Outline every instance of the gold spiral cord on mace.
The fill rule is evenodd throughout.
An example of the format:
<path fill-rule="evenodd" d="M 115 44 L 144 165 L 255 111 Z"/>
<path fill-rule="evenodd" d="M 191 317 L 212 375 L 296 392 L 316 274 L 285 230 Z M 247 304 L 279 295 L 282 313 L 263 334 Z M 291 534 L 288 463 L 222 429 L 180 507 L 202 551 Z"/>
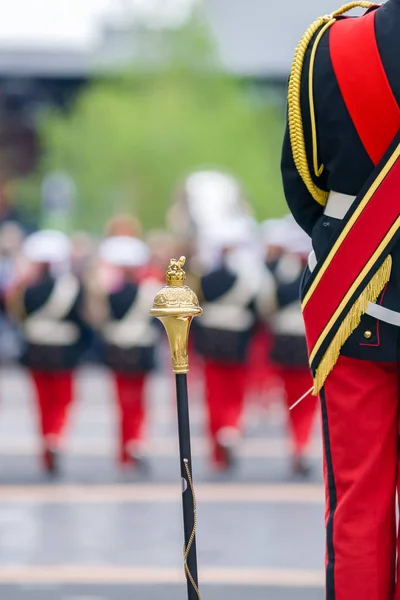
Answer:
<path fill-rule="evenodd" d="M 183 549 L 184 567 L 186 575 L 191 584 L 194 589 L 197 596 L 199 600 L 202 600 L 198 586 L 196 584 L 188 566 L 187 561 L 192 545 L 196 535 L 197 525 L 197 506 L 195 492 L 193 482 L 190 471 L 189 466 L 188 460 L 184 458 L 184 465 L 186 472 L 187 478 L 192 496 L 193 500 L 194 520 L 193 528 L 187 546 L 185 543 Z"/>

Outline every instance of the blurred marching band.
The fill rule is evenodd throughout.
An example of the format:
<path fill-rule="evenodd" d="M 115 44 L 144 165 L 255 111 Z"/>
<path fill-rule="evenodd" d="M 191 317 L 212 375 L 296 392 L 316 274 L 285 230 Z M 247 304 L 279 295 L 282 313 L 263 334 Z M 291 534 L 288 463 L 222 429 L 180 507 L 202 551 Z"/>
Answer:
<path fill-rule="evenodd" d="M 148 315 L 155 295 L 164 283 L 165 271 L 171 257 L 186 256 L 187 283 L 198 295 L 205 314 L 193 324 L 190 342 L 190 362 L 204 383 L 204 401 L 210 445 L 210 467 L 219 471 L 232 470 L 237 463 L 238 449 L 243 434 L 246 398 L 258 396 L 260 408 L 272 399 L 284 405 L 292 447 L 292 472 L 305 477 L 310 473 L 306 454 L 317 410 L 316 397 L 310 396 L 291 412 L 288 408 L 311 387 L 299 294 L 300 281 L 311 250 L 309 239 L 290 216 L 259 223 L 254 219 L 238 182 L 228 174 L 216 171 L 199 171 L 190 174 L 181 185 L 167 216 L 165 229 L 143 233 L 139 219 L 130 215 L 119 215 L 106 224 L 102 239 L 95 240 L 83 231 L 69 235 L 57 230 L 29 231 L 11 210 L 6 218 L 0 218 L 0 269 L 2 361 L 18 360 L 30 373 L 37 411 L 44 469 L 52 476 L 59 472 L 62 440 L 74 396 L 74 372 L 79 365 L 90 360 L 105 365 L 114 381 L 115 403 L 119 423 L 118 440 L 118 461 L 125 469 L 144 470 L 147 464 L 144 448 L 147 380 L 154 370 L 166 367 L 163 359 L 164 337 L 159 324 Z"/>

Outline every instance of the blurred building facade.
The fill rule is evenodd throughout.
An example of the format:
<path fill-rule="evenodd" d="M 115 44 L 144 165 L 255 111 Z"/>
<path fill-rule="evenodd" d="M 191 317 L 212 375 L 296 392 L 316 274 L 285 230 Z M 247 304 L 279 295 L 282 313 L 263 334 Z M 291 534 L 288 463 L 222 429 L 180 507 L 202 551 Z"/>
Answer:
<path fill-rule="evenodd" d="M 53 105 L 65 107 L 84 84 L 95 76 L 127 62 L 143 61 L 143 47 L 149 64 L 159 61 L 163 54 L 162 34 L 157 27 L 144 33 L 148 36 L 147 43 L 143 38 L 143 27 L 137 27 L 128 20 L 111 19 L 102 21 L 100 34 L 96 43 L 80 48 L 46 46 L 45 42 L 40 46 L 30 46 L 22 43 L 7 47 L 0 43 L 0 176 L 6 177 L 25 174 L 35 168 L 39 152 L 39 145 L 35 135 L 35 125 L 44 107 Z M 319 15 L 329 13 L 338 6 L 331 0 L 306 0 L 300 3 L 290 0 L 279 3 L 271 3 L 267 0 L 241 0 L 235 3 L 228 0 L 203 0 L 201 8 L 213 34 L 221 65 L 229 73 L 263 87 L 273 84 L 283 91 L 285 87 L 295 46 L 306 27 Z"/>

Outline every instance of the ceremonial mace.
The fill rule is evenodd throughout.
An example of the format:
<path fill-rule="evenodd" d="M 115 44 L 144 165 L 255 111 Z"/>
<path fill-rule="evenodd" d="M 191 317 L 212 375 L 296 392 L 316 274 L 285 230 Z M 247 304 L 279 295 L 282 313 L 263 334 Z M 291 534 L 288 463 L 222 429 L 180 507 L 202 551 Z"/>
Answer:
<path fill-rule="evenodd" d="M 193 317 L 200 315 L 202 311 L 196 295 L 185 283 L 185 272 L 182 268 L 186 260 L 184 256 L 178 260 L 171 259 L 166 275 L 167 285 L 159 291 L 154 301 L 151 315 L 158 318 L 164 325 L 168 338 L 171 351 L 173 371 L 176 379 L 177 410 L 178 416 L 179 446 L 182 483 L 182 499 L 184 530 L 184 566 L 187 583 L 188 600 L 201 600 L 198 583 L 196 544 L 196 529 L 197 523 L 195 494 L 193 485 L 190 434 L 189 408 L 188 401 L 187 374 L 189 370 L 188 353 L 188 340 L 190 327 Z"/>

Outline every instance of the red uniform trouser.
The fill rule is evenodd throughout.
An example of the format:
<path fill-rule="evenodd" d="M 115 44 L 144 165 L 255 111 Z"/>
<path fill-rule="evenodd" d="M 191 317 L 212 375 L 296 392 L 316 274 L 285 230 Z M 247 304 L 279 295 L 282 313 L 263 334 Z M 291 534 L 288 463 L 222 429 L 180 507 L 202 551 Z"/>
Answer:
<path fill-rule="evenodd" d="M 114 373 L 119 412 L 120 432 L 120 459 L 123 463 L 128 461 L 129 457 L 127 453 L 127 448 L 130 443 L 137 444 L 142 441 L 145 412 L 145 400 L 144 396 L 145 388 L 145 375 L 139 374 Z"/>
<path fill-rule="evenodd" d="M 43 438 L 53 444 L 57 444 L 61 437 L 67 420 L 68 410 L 72 402 L 73 385 L 72 378 L 72 374 L 70 371 L 54 372 L 48 372 L 32 370 L 31 373 L 36 389 L 36 395 L 41 431 Z"/>
<path fill-rule="evenodd" d="M 239 363 L 227 363 L 209 360 L 205 360 L 205 370 L 206 401 L 208 412 L 208 416 L 209 430 L 211 437 L 213 448 L 213 457 L 216 462 L 220 462 L 221 458 L 219 452 L 217 441 L 217 435 L 220 430 L 226 428 L 231 428 L 235 429 L 239 432 L 241 429 L 241 420 L 244 406 L 246 383 L 246 365 Z"/>
<path fill-rule="evenodd" d="M 280 368 L 279 373 L 283 383 L 285 395 L 285 399 L 288 411 L 288 423 L 290 428 L 292 441 L 295 453 L 299 455 L 303 454 L 309 442 L 311 437 L 316 414 L 318 407 L 318 398 L 310 394 L 298 405 L 291 411 L 289 409 L 304 393 L 312 387 L 313 383 L 311 374 L 309 368 Z"/>
<path fill-rule="evenodd" d="M 269 358 L 270 351 L 273 341 L 273 337 L 271 333 L 263 327 L 256 334 L 252 340 L 249 349 L 249 357 L 247 371 L 247 391 L 249 395 L 255 397 L 258 404 L 267 406 L 270 400 L 275 396 L 274 392 L 280 385 L 280 380 L 279 373 L 276 366 Z"/>
<path fill-rule="evenodd" d="M 395 363 L 376 363 L 341 357 L 320 393 L 324 442 L 324 474 L 326 493 L 326 522 L 327 536 L 326 569 L 327 600 L 400 600 L 400 582 L 395 593 L 396 548 L 396 489 L 398 478 L 399 437 L 398 433 L 399 405 L 399 365 Z"/>

